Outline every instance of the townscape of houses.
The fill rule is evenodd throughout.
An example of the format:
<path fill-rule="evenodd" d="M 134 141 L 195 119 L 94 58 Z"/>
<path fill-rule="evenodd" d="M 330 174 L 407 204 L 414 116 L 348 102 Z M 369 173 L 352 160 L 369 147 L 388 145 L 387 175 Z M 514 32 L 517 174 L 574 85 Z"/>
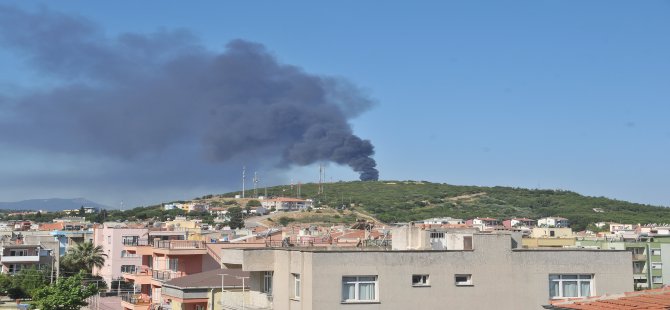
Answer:
<path fill-rule="evenodd" d="M 102 247 L 107 258 L 103 267 L 94 269 L 94 273 L 101 276 L 110 292 L 121 297 L 119 308 L 130 310 L 169 309 L 199 310 L 211 309 L 405 309 L 419 305 L 424 309 L 437 309 L 446 304 L 455 308 L 540 309 L 544 306 L 560 309 L 556 302 L 661 287 L 670 284 L 670 224 L 642 225 L 611 223 L 594 223 L 600 232 L 583 231 L 573 232 L 567 219 L 561 217 L 496 219 L 492 218 L 456 219 L 446 217 L 389 226 L 362 220 L 352 225 L 320 226 L 309 224 L 263 226 L 260 222 L 241 229 L 212 227 L 197 219 L 180 216 L 164 222 L 111 222 L 100 224 L 87 223 L 83 217 L 70 217 L 39 224 L 24 221 L 0 222 L 1 272 L 11 274 L 31 266 L 51 265 L 57 269 L 59 259 L 72 246 L 82 242 L 90 242 Z M 264 199 L 252 212 L 265 215 L 271 210 L 298 212 L 314 207 L 311 201 L 292 198 Z M 226 208 L 213 208 L 206 204 L 164 204 L 166 210 L 177 208 L 191 212 L 209 212 L 225 220 Z M 119 281 L 129 282 L 131 289 L 121 289 Z"/>

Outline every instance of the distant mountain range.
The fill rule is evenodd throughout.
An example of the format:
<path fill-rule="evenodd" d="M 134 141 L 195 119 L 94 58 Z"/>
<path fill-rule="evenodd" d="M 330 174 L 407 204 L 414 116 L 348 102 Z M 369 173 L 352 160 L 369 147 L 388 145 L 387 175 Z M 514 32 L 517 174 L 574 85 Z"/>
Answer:
<path fill-rule="evenodd" d="M 42 210 L 52 212 L 70 209 L 79 209 L 81 206 L 88 207 L 104 208 L 109 209 L 110 207 L 82 198 L 62 199 L 64 198 L 53 198 L 49 199 L 33 199 L 14 202 L 0 202 L 0 209 L 9 210 Z"/>

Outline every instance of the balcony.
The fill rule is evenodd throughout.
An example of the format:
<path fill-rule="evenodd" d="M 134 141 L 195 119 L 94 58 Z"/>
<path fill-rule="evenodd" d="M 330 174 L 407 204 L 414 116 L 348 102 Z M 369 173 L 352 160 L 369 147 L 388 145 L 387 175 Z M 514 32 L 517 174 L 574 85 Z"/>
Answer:
<path fill-rule="evenodd" d="M 124 246 L 130 246 L 134 247 L 139 246 L 148 246 L 149 244 L 149 240 L 147 239 L 126 239 L 122 240 Z"/>
<path fill-rule="evenodd" d="M 0 258 L 0 262 L 3 263 L 38 263 L 40 260 L 40 256 L 36 255 L 31 255 L 33 256 L 3 256 Z"/>
<path fill-rule="evenodd" d="M 124 309 L 127 308 L 135 310 L 146 310 L 150 309 L 151 303 L 151 299 L 149 296 L 142 294 L 129 294 L 123 295 L 121 297 L 122 302 L 122 306 Z"/>
<path fill-rule="evenodd" d="M 152 280 L 158 281 L 160 282 L 164 282 L 172 279 L 181 277 L 185 275 L 185 273 L 180 271 L 162 270 L 153 270 L 152 273 Z"/>
<path fill-rule="evenodd" d="M 196 255 L 202 255 L 207 253 L 207 249 L 206 245 L 204 241 L 182 240 L 156 240 L 153 244 L 154 252 L 160 254 L 187 255 L 191 254 Z"/>
<path fill-rule="evenodd" d="M 151 283 L 152 270 L 147 266 L 136 266 L 136 268 L 126 270 L 122 270 L 123 276 L 126 280 L 132 281 L 138 285 L 147 284 Z"/>
<path fill-rule="evenodd" d="M 647 256 L 644 254 L 633 254 L 633 261 L 645 261 L 647 260 Z"/>

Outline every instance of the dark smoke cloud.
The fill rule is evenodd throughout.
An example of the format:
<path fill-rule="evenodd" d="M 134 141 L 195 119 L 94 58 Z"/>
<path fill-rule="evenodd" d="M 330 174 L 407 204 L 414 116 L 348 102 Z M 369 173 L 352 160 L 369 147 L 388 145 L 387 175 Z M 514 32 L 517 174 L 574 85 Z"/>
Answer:
<path fill-rule="evenodd" d="M 378 172 L 373 158 L 374 148 L 370 142 L 354 135 L 348 121 L 369 108 L 373 102 L 359 89 L 345 80 L 309 74 L 298 67 L 280 63 L 263 45 L 242 40 L 230 41 L 221 54 L 203 47 L 195 36 L 185 30 L 163 31 L 151 34 L 125 34 L 110 38 L 95 24 L 87 20 L 46 10 L 35 13 L 0 5 L 0 46 L 27 60 L 38 73 L 59 81 L 59 86 L 24 94 L 19 97 L 4 96 L 0 103 L 0 139 L 6 144 L 55 152 L 106 156 L 128 160 L 156 158 L 180 148 L 197 148 L 204 158 L 216 162 L 234 161 L 243 158 L 270 161 L 278 166 L 305 165 L 326 161 L 347 165 L 360 174 L 361 180 L 378 180 Z"/>

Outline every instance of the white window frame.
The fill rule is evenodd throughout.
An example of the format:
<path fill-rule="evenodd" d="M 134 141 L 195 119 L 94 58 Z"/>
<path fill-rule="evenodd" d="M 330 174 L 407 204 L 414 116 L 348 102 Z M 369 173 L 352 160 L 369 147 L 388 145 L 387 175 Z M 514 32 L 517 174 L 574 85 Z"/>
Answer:
<path fill-rule="evenodd" d="M 651 249 L 651 252 L 652 256 L 660 256 L 661 254 L 661 249 Z"/>
<path fill-rule="evenodd" d="M 651 269 L 662 269 L 662 264 L 663 266 L 662 262 L 652 262 L 651 265 Z"/>
<path fill-rule="evenodd" d="M 473 286 L 472 275 L 473 274 L 455 274 L 454 277 L 455 285 L 458 286 Z M 465 281 L 458 281 L 459 276 L 460 277 L 466 277 L 467 280 Z"/>
<path fill-rule="evenodd" d="M 298 299 L 298 301 L 301 297 L 301 279 L 300 274 L 294 273 L 292 274 L 293 282 L 293 294 L 292 294 L 294 299 Z"/>
<path fill-rule="evenodd" d="M 558 282 L 558 291 L 556 296 L 551 296 L 551 290 L 549 290 L 551 300 L 552 299 L 581 298 L 595 296 L 595 276 L 592 274 L 549 274 L 549 285 L 551 286 L 553 282 Z M 563 289 L 563 282 L 573 282 L 577 282 L 577 296 L 565 296 Z M 581 283 L 589 281 L 589 295 L 585 295 L 581 292 L 582 288 Z M 577 279 L 567 278 L 563 278 L 567 276 L 577 276 Z M 552 277 L 558 277 L 553 279 Z M 588 276 L 590 278 L 585 278 Z"/>
<path fill-rule="evenodd" d="M 661 276 L 652 276 L 652 283 L 655 284 L 662 284 L 663 282 L 663 277 Z"/>
<path fill-rule="evenodd" d="M 415 287 L 421 287 L 430 286 L 430 279 L 429 274 L 413 274 L 412 277 L 412 286 Z"/>
<path fill-rule="evenodd" d="M 378 275 L 348 275 L 342 277 L 342 303 L 364 303 L 379 302 L 379 290 Z M 374 299 L 361 299 L 359 290 L 361 284 L 374 284 Z M 354 298 L 345 298 L 344 294 L 345 290 L 345 285 L 350 285 L 354 284 Z M 366 280 L 363 278 L 372 278 L 375 280 Z"/>

